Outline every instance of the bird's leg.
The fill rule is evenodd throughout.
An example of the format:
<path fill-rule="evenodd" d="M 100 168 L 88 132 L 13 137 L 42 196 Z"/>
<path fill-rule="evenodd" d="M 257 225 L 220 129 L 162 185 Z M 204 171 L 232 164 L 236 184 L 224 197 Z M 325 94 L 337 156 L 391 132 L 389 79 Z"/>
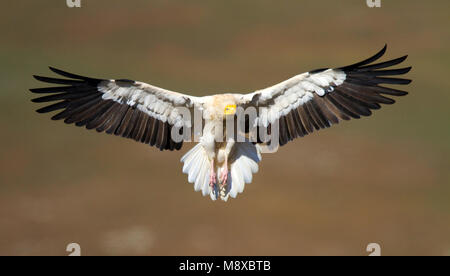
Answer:
<path fill-rule="evenodd" d="M 222 188 L 227 184 L 228 174 L 229 173 L 228 166 L 228 156 L 225 156 L 224 167 L 223 165 L 224 169 L 221 172 L 220 178 L 221 188 Z"/>
<path fill-rule="evenodd" d="M 213 188 L 214 190 L 214 187 L 216 183 L 216 175 L 214 167 L 214 159 L 212 159 L 211 162 L 211 166 L 210 175 L 209 184 L 212 190 Z"/>

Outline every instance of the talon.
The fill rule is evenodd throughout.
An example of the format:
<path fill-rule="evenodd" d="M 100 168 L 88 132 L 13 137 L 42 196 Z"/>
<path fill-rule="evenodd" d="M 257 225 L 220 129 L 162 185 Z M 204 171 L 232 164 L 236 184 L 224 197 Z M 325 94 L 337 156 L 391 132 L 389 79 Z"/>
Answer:
<path fill-rule="evenodd" d="M 220 176 L 221 188 L 223 188 L 227 185 L 228 173 L 228 159 L 227 157 L 225 158 L 224 169 L 222 171 Z"/>
<path fill-rule="evenodd" d="M 211 172 L 209 183 L 210 187 L 213 188 L 214 188 L 214 186 L 216 183 L 216 174 L 213 172 Z"/>
<path fill-rule="evenodd" d="M 226 167 L 221 173 L 220 177 L 221 187 L 225 186 L 227 184 L 228 174 L 228 170 Z"/>
<path fill-rule="evenodd" d="M 211 163 L 211 169 L 210 173 L 209 186 L 212 188 L 210 189 L 214 189 L 214 185 L 215 187 L 217 177 L 215 172 L 214 169 L 214 160 L 212 160 Z"/>

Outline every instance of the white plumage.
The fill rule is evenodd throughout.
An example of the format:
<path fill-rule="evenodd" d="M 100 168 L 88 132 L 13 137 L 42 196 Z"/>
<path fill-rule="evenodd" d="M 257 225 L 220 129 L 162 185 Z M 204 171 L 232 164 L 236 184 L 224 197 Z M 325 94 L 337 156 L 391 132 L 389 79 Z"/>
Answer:
<path fill-rule="evenodd" d="M 195 111 L 201 112 L 202 132 L 198 143 L 180 159 L 184 163 L 182 172 L 188 174 L 188 182 L 193 183 L 195 191 L 202 191 L 202 195 L 209 195 L 214 201 L 218 198 L 227 201 L 230 196 L 234 198 L 244 191 L 245 184 L 251 183 L 261 160 L 261 154 L 269 142 L 261 140 L 259 131 L 254 140 L 249 139 L 250 129 L 255 126 L 258 130 L 263 129 L 272 134 L 279 130 L 276 143 L 282 146 L 291 140 L 348 119 L 371 115 L 371 110 L 379 109 L 381 104 L 391 104 L 395 101 L 384 95 L 403 96 L 406 92 L 382 86 L 379 84 L 408 84 L 411 80 L 385 77 L 406 74 L 412 67 L 382 70 L 405 61 L 406 56 L 389 61 L 372 64 L 385 53 L 386 45 L 381 51 L 368 59 L 349 66 L 332 69 L 322 69 L 300 74 L 273 86 L 247 94 L 225 94 L 202 97 L 195 97 L 167 90 L 141 82 L 128 80 L 100 79 L 85 77 L 50 68 L 54 72 L 69 79 L 64 79 L 35 76 L 40 81 L 65 85 L 55 87 L 31 89 L 32 93 L 45 93 L 50 95 L 37 98 L 33 102 L 58 102 L 37 110 L 41 113 L 63 110 L 51 118 L 56 120 L 63 119 L 67 123 L 121 136 L 154 146 L 162 150 L 179 150 L 184 142 L 175 139 L 173 135 L 179 128 L 183 128 L 183 132 L 194 127 Z M 252 108 L 257 111 L 254 121 L 245 122 L 244 141 L 239 141 L 236 136 L 228 137 L 221 141 L 216 138 L 229 130 L 225 122 L 229 119 L 237 121 L 236 108 Z"/>

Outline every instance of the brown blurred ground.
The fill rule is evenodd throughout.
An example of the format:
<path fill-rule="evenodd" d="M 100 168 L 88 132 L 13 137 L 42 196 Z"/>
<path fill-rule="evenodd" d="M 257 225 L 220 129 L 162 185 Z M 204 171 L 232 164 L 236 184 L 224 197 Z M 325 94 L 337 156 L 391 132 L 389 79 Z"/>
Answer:
<path fill-rule="evenodd" d="M 61 1 L 13 1 L 0 11 L 0 83 L 1 87 L 0 100 L 0 255 L 66 255 L 65 246 L 73 241 L 81 244 L 83 255 L 185 255 L 348 255 L 365 255 L 367 243 L 378 242 L 384 255 L 450 255 L 450 127 L 450 60 L 449 1 L 383 1 L 380 9 L 368 9 L 364 0 L 342 1 L 226 1 L 221 4 L 210 1 L 141 1 L 82 1 L 82 9 L 70 9 Z M 392 58 L 409 53 L 408 64 L 414 67 L 409 76 L 415 81 L 407 88 L 411 94 L 369 118 L 349 122 L 293 142 L 274 154 L 264 155 L 258 174 L 242 194 L 227 203 L 213 202 L 195 192 L 181 171 L 180 157 L 191 145 L 176 153 L 164 152 L 130 141 L 88 131 L 49 120 L 50 115 L 37 115 L 28 88 L 42 86 L 31 78 L 32 74 L 49 74 L 46 66 L 50 65 L 85 75 L 110 78 L 121 77 L 140 80 L 171 89 L 196 95 L 224 92 L 244 92 L 268 86 L 301 72 L 325 66 L 341 66 L 365 58 L 381 48 L 385 43 L 389 44 L 387 57 Z"/>

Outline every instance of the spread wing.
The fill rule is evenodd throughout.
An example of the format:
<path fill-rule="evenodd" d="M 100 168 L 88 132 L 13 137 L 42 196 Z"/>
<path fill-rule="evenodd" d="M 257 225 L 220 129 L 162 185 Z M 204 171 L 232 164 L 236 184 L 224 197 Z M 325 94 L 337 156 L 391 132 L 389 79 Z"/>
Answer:
<path fill-rule="evenodd" d="M 362 116 L 370 116 L 373 110 L 381 108 L 380 104 L 392 104 L 396 101 L 386 96 L 404 96 L 407 92 L 382 86 L 382 84 L 391 84 L 404 85 L 409 84 L 412 80 L 391 77 L 408 73 L 412 67 L 396 69 L 390 69 L 390 67 L 399 64 L 405 60 L 406 56 L 384 62 L 372 64 L 386 52 L 386 45 L 381 51 L 366 60 L 347 66 L 334 69 L 321 69 L 301 74 L 271 87 L 248 94 L 243 95 L 241 99 L 243 105 L 256 107 L 259 111 L 256 124 L 260 127 L 269 127 L 274 121 L 279 120 L 279 144 L 283 145 L 298 137 L 302 137 L 316 130 L 329 127 L 343 120 L 356 119 Z"/>
<path fill-rule="evenodd" d="M 84 126 L 88 129 L 95 129 L 99 132 L 104 132 L 136 140 L 163 150 L 179 150 L 182 146 L 183 141 L 175 142 L 170 135 L 173 127 L 190 127 L 191 122 L 183 118 L 180 108 L 184 107 L 191 111 L 198 98 L 167 90 L 141 82 L 123 79 L 119 80 L 112 80 L 90 78 L 69 73 L 50 67 L 52 71 L 66 78 L 53 78 L 38 76 L 34 76 L 37 80 L 48 83 L 61 85 L 56 87 L 30 89 L 31 92 L 39 94 L 51 94 L 33 99 L 33 102 L 57 102 L 36 110 L 40 113 L 45 113 L 60 110 L 52 119 L 57 120 L 64 119 L 64 123 Z"/>

